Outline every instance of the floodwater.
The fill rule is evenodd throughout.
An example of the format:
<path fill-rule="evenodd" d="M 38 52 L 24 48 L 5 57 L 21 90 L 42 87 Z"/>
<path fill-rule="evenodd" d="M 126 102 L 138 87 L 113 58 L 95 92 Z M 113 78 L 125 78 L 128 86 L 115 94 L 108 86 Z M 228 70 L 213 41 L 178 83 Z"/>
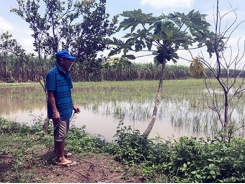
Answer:
<path fill-rule="evenodd" d="M 113 140 L 113 136 L 115 135 L 120 119 L 113 113 L 113 109 L 120 107 L 125 110 L 123 121 L 125 126 L 131 126 L 134 130 L 138 129 L 142 134 L 150 121 L 150 116 L 137 118 L 137 113 L 130 117 L 126 117 L 133 111 L 139 111 L 139 114 L 151 114 L 153 109 L 153 102 L 145 102 L 144 104 L 140 104 L 124 101 L 126 102 L 119 102 L 115 105 L 118 107 L 112 106 L 109 102 L 108 104 L 104 103 L 94 109 L 93 107 L 84 107 L 80 104 L 76 104 L 81 108 L 81 113 L 73 115 L 72 124 L 78 127 L 86 126 L 85 131 L 93 135 L 99 135 L 109 141 Z M 46 108 L 45 95 L 40 89 L 40 87 L 13 87 L 11 88 L 0 88 L 0 115 L 14 121 L 30 125 L 37 121 L 38 117 L 43 121 L 46 117 Z M 159 107 L 159 114 L 154 126 L 149 137 L 152 138 L 158 136 L 165 139 L 173 138 L 171 137 L 177 138 L 181 136 L 203 136 L 206 134 L 192 131 L 192 128 L 184 126 L 175 126 L 171 123 L 171 119 L 173 119 L 173 115 L 168 111 L 168 107 L 165 108 Z M 132 106 L 139 107 L 143 109 L 132 110 Z M 184 112 L 184 108 L 180 112 Z M 171 109 L 175 109 L 172 106 Z M 109 108 L 112 111 L 108 111 Z M 149 107 L 151 108 L 144 108 Z"/>

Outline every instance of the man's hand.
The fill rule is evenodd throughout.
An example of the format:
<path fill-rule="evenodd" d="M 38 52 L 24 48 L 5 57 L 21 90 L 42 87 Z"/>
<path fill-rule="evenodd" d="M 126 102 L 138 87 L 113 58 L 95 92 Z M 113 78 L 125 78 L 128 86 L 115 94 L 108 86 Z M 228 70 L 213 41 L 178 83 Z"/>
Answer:
<path fill-rule="evenodd" d="M 58 111 L 54 111 L 56 112 L 53 112 L 53 121 L 56 123 L 60 123 L 60 115 Z"/>
<path fill-rule="evenodd" d="M 75 105 L 73 105 L 73 109 L 75 112 L 76 113 L 80 113 L 80 108 Z"/>

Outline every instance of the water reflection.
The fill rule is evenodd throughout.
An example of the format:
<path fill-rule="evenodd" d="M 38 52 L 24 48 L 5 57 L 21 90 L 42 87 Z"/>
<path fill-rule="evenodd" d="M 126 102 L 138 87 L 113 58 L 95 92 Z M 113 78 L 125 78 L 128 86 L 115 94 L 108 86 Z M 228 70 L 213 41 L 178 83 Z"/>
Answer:
<path fill-rule="evenodd" d="M 0 115 L 15 116 L 21 116 L 22 113 L 26 113 L 29 111 L 33 110 L 37 111 L 42 109 L 44 105 L 45 101 L 45 95 L 42 91 L 40 87 L 8 87 L 4 88 L 0 88 Z"/>
<path fill-rule="evenodd" d="M 93 135 L 99 135 L 109 141 L 113 140 L 113 136 L 115 135 L 117 126 L 118 126 L 120 120 L 112 116 L 94 112 L 84 109 L 82 106 L 78 105 L 81 109 L 81 113 L 77 114 L 73 116 L 71 123 L 77 127 L 81 127 L 84 125 L 86 126 L 85 130 Z M 178 128 L 171 125 L 171 120 L 167 117 L 165 117 L 160 120 L 157 120 L 149 137 L 154 138 L 155 136 L 159 136 L 163 138 L 168 138 L 173 137 L 177 138 L 181 136 L 201 136 L 198 134 L 196 134 L 184 128 Z M 7 114 L 1 113 L 2 116 L 14 121 L 24 123 L 28 125 L 32 125 L 34 118 L 38 118 L 45 119 L 46 115 L 46 109 L 44 106 L 42 109 L 38 108 L 36 110 L 33 106 L 32 110 L 19 110 L 12 113 Z M 143 132 L 146 128 L 148 124 L 148 120 L 133 120 L 127 119 L 123 121 L 125 126 L 132 126 L 133 129 L 137 129 Z"/>

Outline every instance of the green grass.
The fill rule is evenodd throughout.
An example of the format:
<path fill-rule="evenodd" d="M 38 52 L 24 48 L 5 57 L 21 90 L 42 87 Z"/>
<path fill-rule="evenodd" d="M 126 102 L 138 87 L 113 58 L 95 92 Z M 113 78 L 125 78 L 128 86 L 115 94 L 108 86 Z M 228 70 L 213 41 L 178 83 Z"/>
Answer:
<path fill-rule="evenodd" d="M 139 101 L 147 99 L 154 99 L 155 96 L 158 89 L 158 81 L 125 81 L 115 82 L 105 81 L 103 82 L 79 82 L 74 84 L 74 99 L 80 103 L 84 104 L 89 103 L 96 101 L 121 101 L 133 101 L 131 100 Z M 185 95 L 183 94 L 190 96 L 194 93 L 198 93 L 198 91 L 204 90 L 204 85 L 203 80 L 191 79 L 186 80 L 168 80 L 164 81 L 163 86 L 162 98 L 167 98 L 172 96 L 176 97 L 180 96 L 181 99 Z"/>
<path fill-rule="evenodd" d="M 124 81 L 116 82 L 112 81 L 92 82 L 75 82 L 73 91 L 75 100 L 79 103 L 90 103 L 98 100 L 101 101 L 113 101 L 117 100 L 120 101 L 125 100 L 129 101 L 134 100 L 141 100 L 149 98 L 154 98 L 158 88 L 158 81 L 154 80 L 155 81 Z M 185 80 L 168 80 L 164 81 L 163 86 L 163 91 L 162 93 L 163 97 L 183 95 L 183 92 L 190 95 L 197 91 L 203 90 L 205 86 L 204 85 L 203 80 L 191 79 Z M 18 95 L 23 93 L 21 88 L 26 88 L 30 87 L 31 92 L 24 93 L 25 96 L 31 96 L 30 99 L 37 98 L 40 100 L 45 98 L 42 88 L 38 83 L 0 83 L 0 87 L 14 91 L 10 94 Z M 35 91 L 36 92 L 32 95 L 31 91 Z"/>
<path fill-rule="evenodd" d="M 111 172 L 120 172 L 121 178 L 127 179 L 131 177 L 141 176 L 144 182 L 156 182 L 160 183 L 165 182 L 185 183 L 196 182 L 200 183 L 219 182 L 245 182 L 244 166 L 244 152 L 245 140 L 239 137 L 235 138 L 229 143 L 224 143 L 217 138 L 204 140 L 191 137 L 182 137 L 178 140 L 171 141 L 167 141 L 157 137 L 154 139 L 146 139 L 139 134 L 139 131 L 133 130 L 129 127 L 124 127 L 122 123 L 118 128 L 115 134 L 116 138 L 114 142 L 109 143 L 97 137 L 91 136 L 82 129 L 72 127 L 67 138 L 67 147 L 73 154 L 77 156 L 76 159 L 84 157 L 91 158 L 93 154 L 95 159 L 106 158 L 100 155 L 106 155 L 113 158 L 119 163 L 124 165 L 121 167 L 108 165 L 102 168 L 105 172 L 106 168 Z M 43 157 L 46 151 L 53 149 L 52 134 L 45 137 L 40 123 L 28 127 L 14 123 L 0 117 L 0 168 L 2 172 L 0 172 L 0 182 L 21 183 L 45 182 L 60 181 L 58 180 L 67 169 L 62 170 L 54 167 L 49 159 Z M 81 173 L 85 168 L 76 167 L 75 169 L 69 169 L 69 176 L 79 169 Z M 92 176 L 96 170 L 96 163 L 88 174 Z M 85 175 L 87 171 L 79 174 L 80 177 Z"/>
<path fill-rule="evenodd" d="M 40 86 L 41 87 L 39 83 L 35 82 L 27 82 L 13 83 L 5 83 L 1 82 L 3 83 L 0 82 L 0 87 L 29 87 L 27 86 L 31 87 Z"/>

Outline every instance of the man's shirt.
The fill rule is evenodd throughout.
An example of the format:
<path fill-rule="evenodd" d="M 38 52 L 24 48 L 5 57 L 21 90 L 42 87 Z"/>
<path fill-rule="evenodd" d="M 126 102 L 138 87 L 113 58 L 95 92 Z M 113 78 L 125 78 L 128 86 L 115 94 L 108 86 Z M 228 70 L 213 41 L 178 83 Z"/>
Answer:
<path fill-rule="evenodd" d="M 53 91 L 57 109 L 60 114 L 60 119 L 63 120 L 61 121 L 70 119 L 72 115 L 73 107 L 71 92 L 71 90 L 73 87 L 72 80 L 69 72 L 68 70 L 65 74 L 62 70 L 58 64 L 48 72 L 46 76 L 46 89 L 49 91 Z M 51 106 L 48 101 L 47 105 L 48 109 L 48 117 L 53 120 L 53 112 Z"/>

